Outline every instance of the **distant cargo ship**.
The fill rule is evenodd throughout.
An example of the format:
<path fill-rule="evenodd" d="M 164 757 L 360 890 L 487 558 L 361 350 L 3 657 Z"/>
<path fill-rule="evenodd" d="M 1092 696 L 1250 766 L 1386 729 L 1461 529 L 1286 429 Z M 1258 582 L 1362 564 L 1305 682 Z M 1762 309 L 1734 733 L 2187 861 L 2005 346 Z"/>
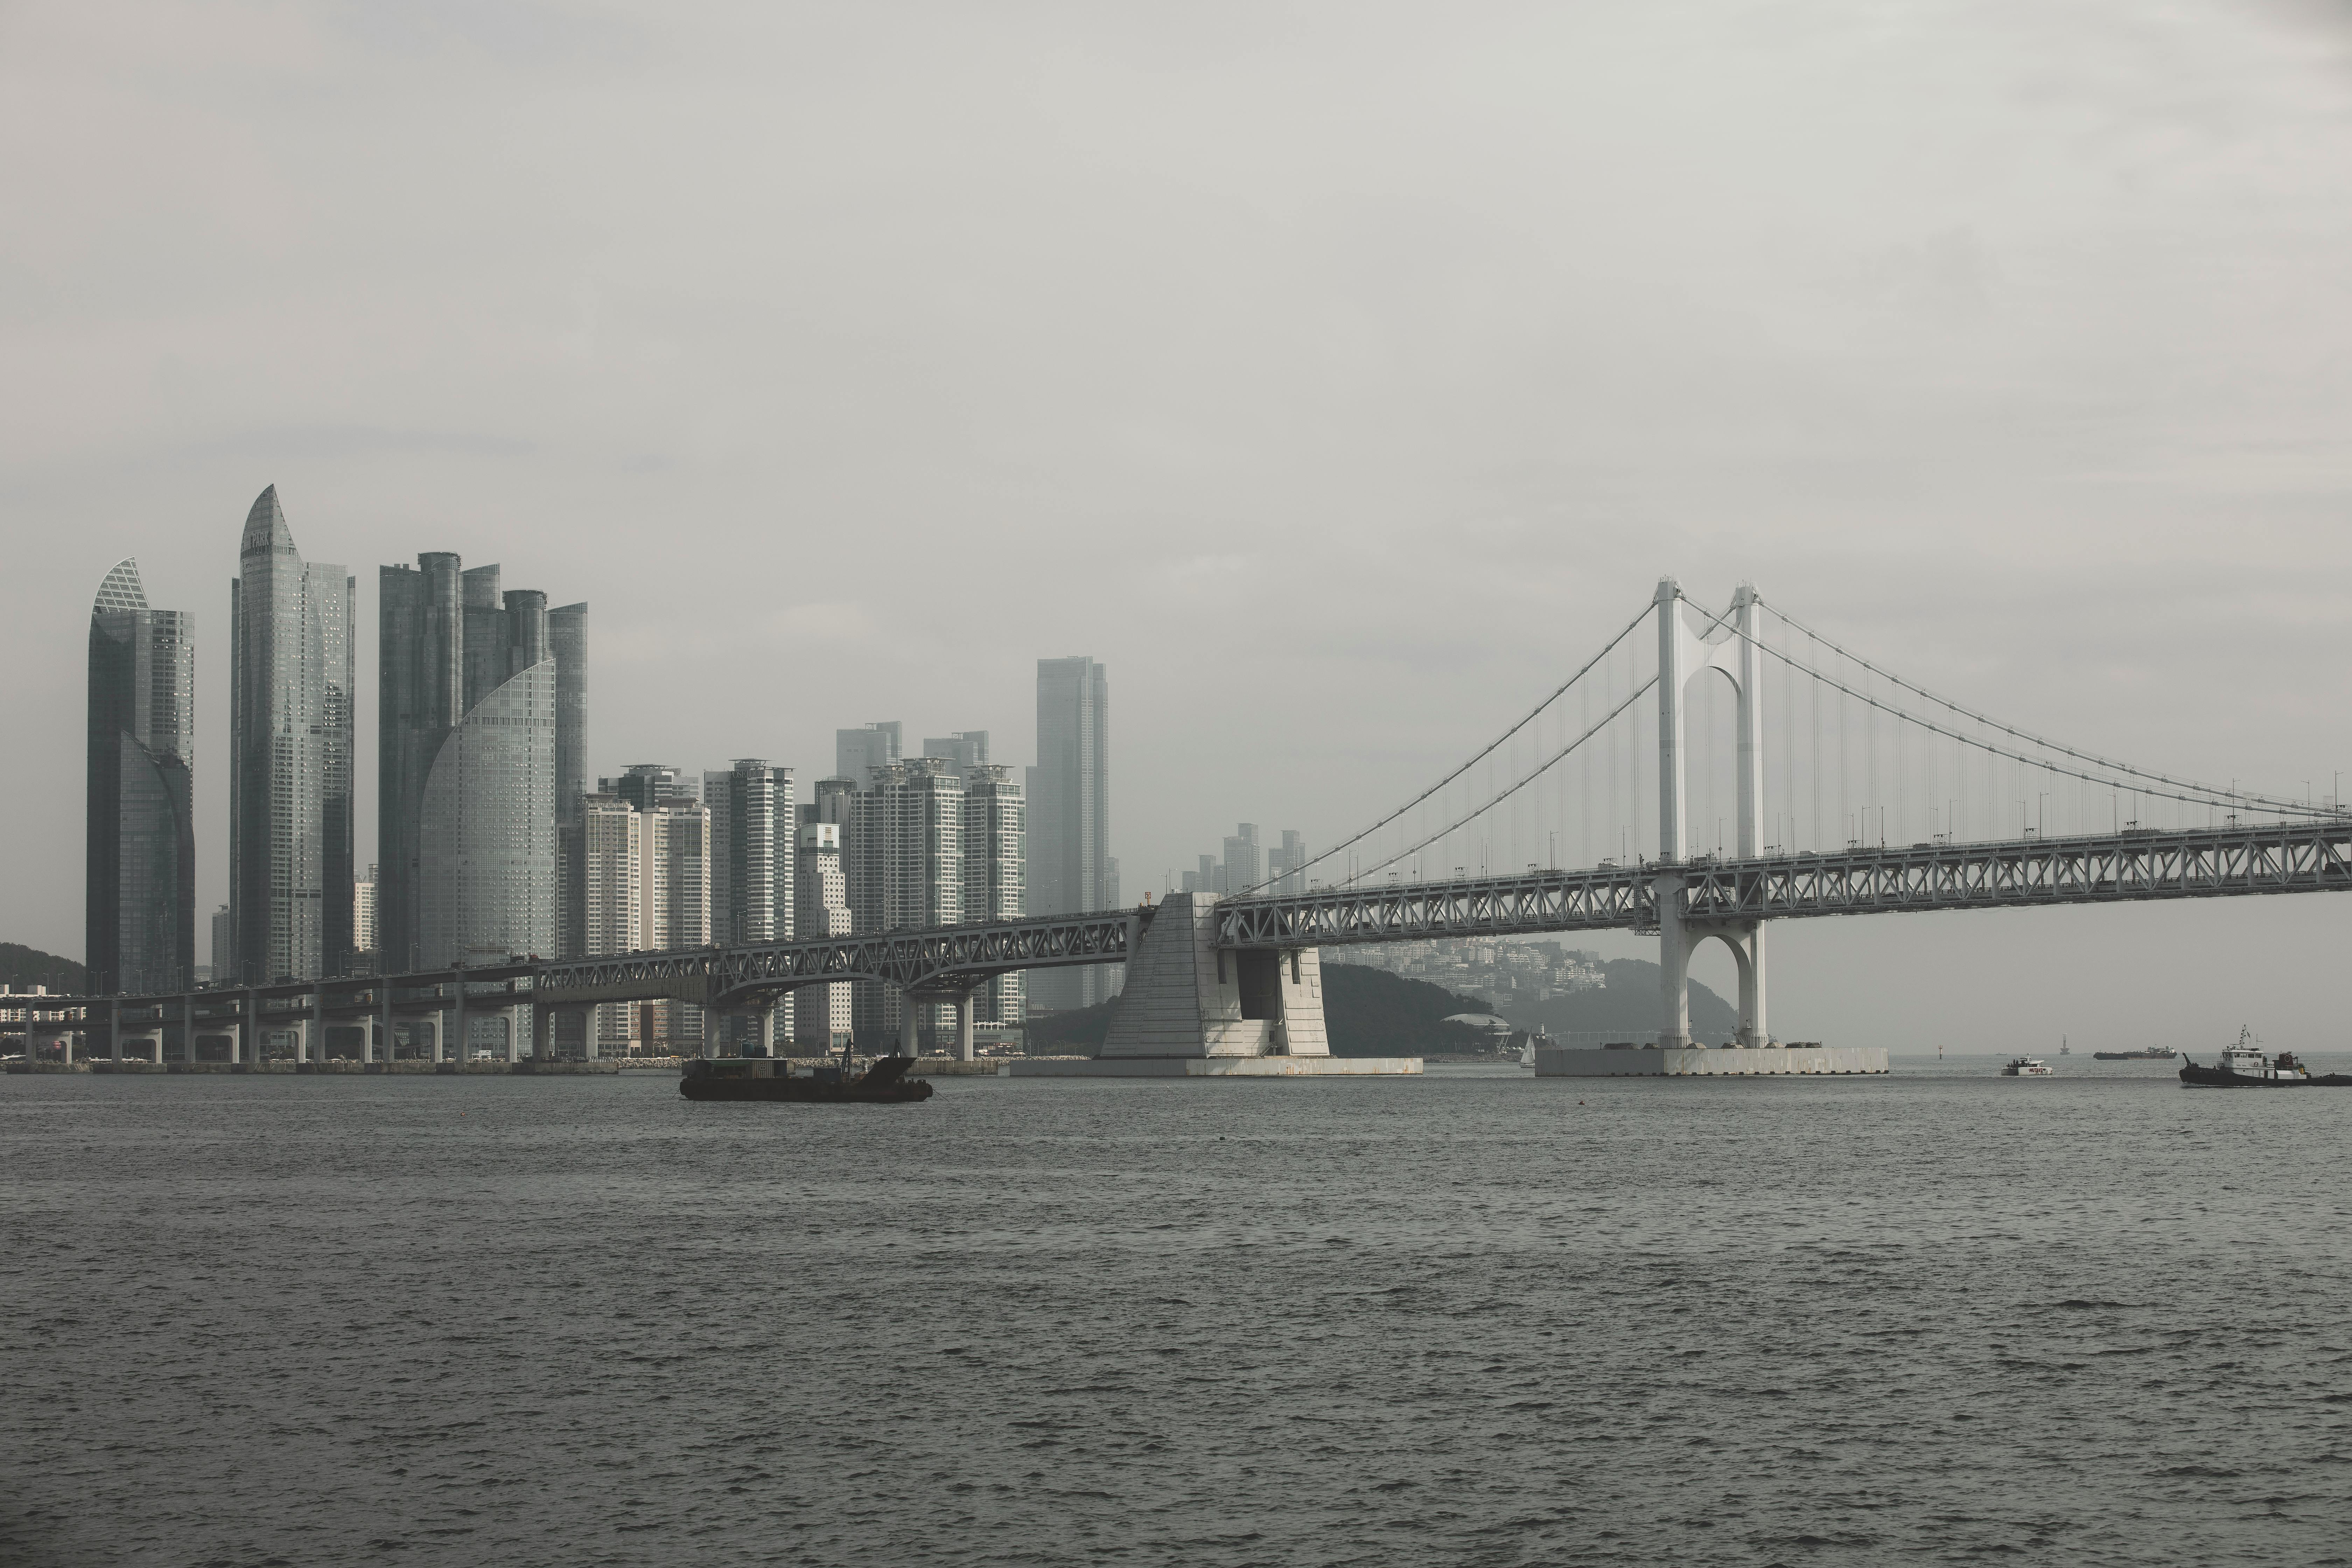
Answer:
<path fill-rule="evenodd" d="M 2097 1051 L 2093 1053 L 2095 1060 L 2174 1060 L 2179 1054 L 2172 1048 L 2154 1046 L 2143 1049 L 2124 1051 Z"/>

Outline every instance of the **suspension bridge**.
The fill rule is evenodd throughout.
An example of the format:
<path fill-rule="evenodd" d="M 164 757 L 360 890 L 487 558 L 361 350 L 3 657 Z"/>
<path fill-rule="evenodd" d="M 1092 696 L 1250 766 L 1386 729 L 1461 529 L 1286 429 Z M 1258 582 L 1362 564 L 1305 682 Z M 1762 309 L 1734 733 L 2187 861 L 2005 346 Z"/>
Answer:
<path fill-rule="evenodd" d="M 491 966 L 154 995 L 27 998 L 27 1047 L 77 1031 L 120 1058 L 127 1040 L 163 1059 L 166 1029 L 232 1028 L 247 1059 L 265 1033 L 295 1029 L 298 1056 L 318 1054 L 329 1020 L 364 1022 L 362 1058 L 387 1050 L 398 1021 L 436 1018 L 435 1040 L 464 1039 L 468 1011 L 509 1010 L 508 1052 L 551 1056 L 553 1015 L 586 1011 L 606 1003 L 663 999 L 762 1016 L 774 998 L 810 985 L 867 981 L 956 1008 L 959 1054 L 971 1055 L 971 994 L 993 975 L 1034 967 L 1127 963 L 1123 1002 L 1100 1055 L 1108 1069 L 1367 1070 L 1329 1057 L 1320 1005 L 1319 951 L 1355 944 L 1616 929 L 1654 933 L 1661 943 L 1661 1050 L 1689 1054 L 1688 964 L 1705 942 L 1722 941 L 1738 968 L 1738 1030 L 1706 1071 L 1831 1070 L 1778 1047 L 1769 1024 L 1766 931 L 1769 921 L 1830 916 L 2332 891 L 2352 889 L 2352 821 L 2336 799 L 2298 801 L 2151 770 L 2052 741 L 1897 676 L 1741 587 L 1721 615 L 1700 608 L 1666 578 L 1650 602 L 1568 679 L 1490 743 L 1408 801 L 1274 884 L 1227 896 L 1178 894 L 1130 910 L 582 959 L 519 958 Z M 919 1008 L 907 1007 L 900 1049 L 914 1054 Z"/>

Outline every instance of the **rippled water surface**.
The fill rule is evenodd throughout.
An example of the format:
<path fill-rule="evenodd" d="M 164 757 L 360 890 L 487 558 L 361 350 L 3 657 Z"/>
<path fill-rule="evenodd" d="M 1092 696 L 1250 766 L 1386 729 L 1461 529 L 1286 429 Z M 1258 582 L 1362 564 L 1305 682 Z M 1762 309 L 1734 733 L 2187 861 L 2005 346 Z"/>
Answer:
<path fill-rule="evenodd" d="M 2161 1065 L 2069 1062 L 2058 1080 L 2017 1082 L 1964 1062 L 1871 1082 L 1539 1081 L 1508 1070 L 1381 1081 L 1132 1082 L 950 1079 L 913 1109 L 688 1105 L 667 1079 L 14 1077 L 0 1080 L 7 1331 L 0 1342 L 0 1560 L 14 1563 L 1738 1563 L 2015 1562 L 2153 1564 L 2352 1563 L 2352 1358 L 2343 1201 L 2352 1093 L 2183 1092 Z"/>

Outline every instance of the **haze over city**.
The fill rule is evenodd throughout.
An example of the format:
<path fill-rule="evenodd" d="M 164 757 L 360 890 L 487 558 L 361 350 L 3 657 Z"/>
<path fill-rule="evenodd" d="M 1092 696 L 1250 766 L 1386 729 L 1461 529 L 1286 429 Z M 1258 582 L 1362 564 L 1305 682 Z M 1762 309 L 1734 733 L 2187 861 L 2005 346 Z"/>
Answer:
<path fill-rule="evenodd" d="M 2328 796 L 2352 747 L 2345 664 L 2352 33 L 2329 7 L 1646 7 L 1612 16 L 1208 6 L 1154 20 L 1081 9 L 837 15 L 751 7 L 664 18 L 521 5 L 366 11 L 15 9 L 0 26 L 0 132 L 20 149 L 5 237 L 0 492 L 12 542 L 5 806 L 23 825 L 75 791 L 89 595 L 115 560 L 136 556 L 152 602 L 196 615 L 199 909 L 226 898 L 226 588 L 247 507 L 274 482 L 303 552 L 360 578 L 359 778 L 374 777 L 374 567 L 445 549 L 593 608 L 591 775 L 653 759 L 698 770 L 756 755 L 820 776 L 837 728 L 897 718 L 915 735 L 987 728 L 1002 761 L 1031 761 L 1034 661 L 1088 654 L 1113 679 L 1113 846 L 1131 898 L 1251 819 L 1327 846 L 1420 789 L 1549 689 L 1672 574 L 1718 608 L 1740 579 L 1913 678 L 2103 754 L 2280 795 Z M 2055 1037 L 2206 1045 L 2244 1019 L 2334 1042 L 2344 1029 L 2322 987 L 2348 918 L 2330 899 L 1795 922 L 1776 936 L 1775 1016 L 1798 1034 L 1913 1049 Z M 78 834 L 15 835 L 2 937 L 70 954 L 81 931 Z"/>

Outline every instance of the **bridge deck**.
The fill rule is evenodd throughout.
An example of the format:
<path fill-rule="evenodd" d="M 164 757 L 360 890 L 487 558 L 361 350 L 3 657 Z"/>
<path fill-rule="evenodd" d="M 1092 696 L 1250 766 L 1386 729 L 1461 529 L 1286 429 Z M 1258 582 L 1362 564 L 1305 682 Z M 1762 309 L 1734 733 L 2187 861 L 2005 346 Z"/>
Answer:
<path fill-rule="evenodd" d="M 1215 905 L 1216 942 L 1225 948 L 1319 947 L 1466 936 L 1656 928 L 1660 897 L 1678 899 L 1685 922 L 1741 921 L 1905 911 L 2026 907 L 2352 889 L 2352 817 L 2326 821 L 2000 842 L 1855 847 L 1838 852 L 1657 863 L 1235 898 Z M 558 961 L 523 960 L 488 967 L 194 992 L 199 1023 L 236 1022 L 248 995 L 259 1001 L 264 1024 L 281 1026 L 317 1005 L 328 1017 L 371 1016 L 385 1006 L 402 1016 L 450 1006 L 462 978 L 468 1009 L 671 997 L 716 1007 L 742 1007 L 806 984 L 879 980 L 919 994 L 953 994 L 1011 970 L 1125 961 L 1148 926 L 1148 908 L 876 933 Z M 119 1005 L 130 1022 L 179 1023 L 188 994 L 0 998 L 0 1010 L 50 1015 Z"/>

